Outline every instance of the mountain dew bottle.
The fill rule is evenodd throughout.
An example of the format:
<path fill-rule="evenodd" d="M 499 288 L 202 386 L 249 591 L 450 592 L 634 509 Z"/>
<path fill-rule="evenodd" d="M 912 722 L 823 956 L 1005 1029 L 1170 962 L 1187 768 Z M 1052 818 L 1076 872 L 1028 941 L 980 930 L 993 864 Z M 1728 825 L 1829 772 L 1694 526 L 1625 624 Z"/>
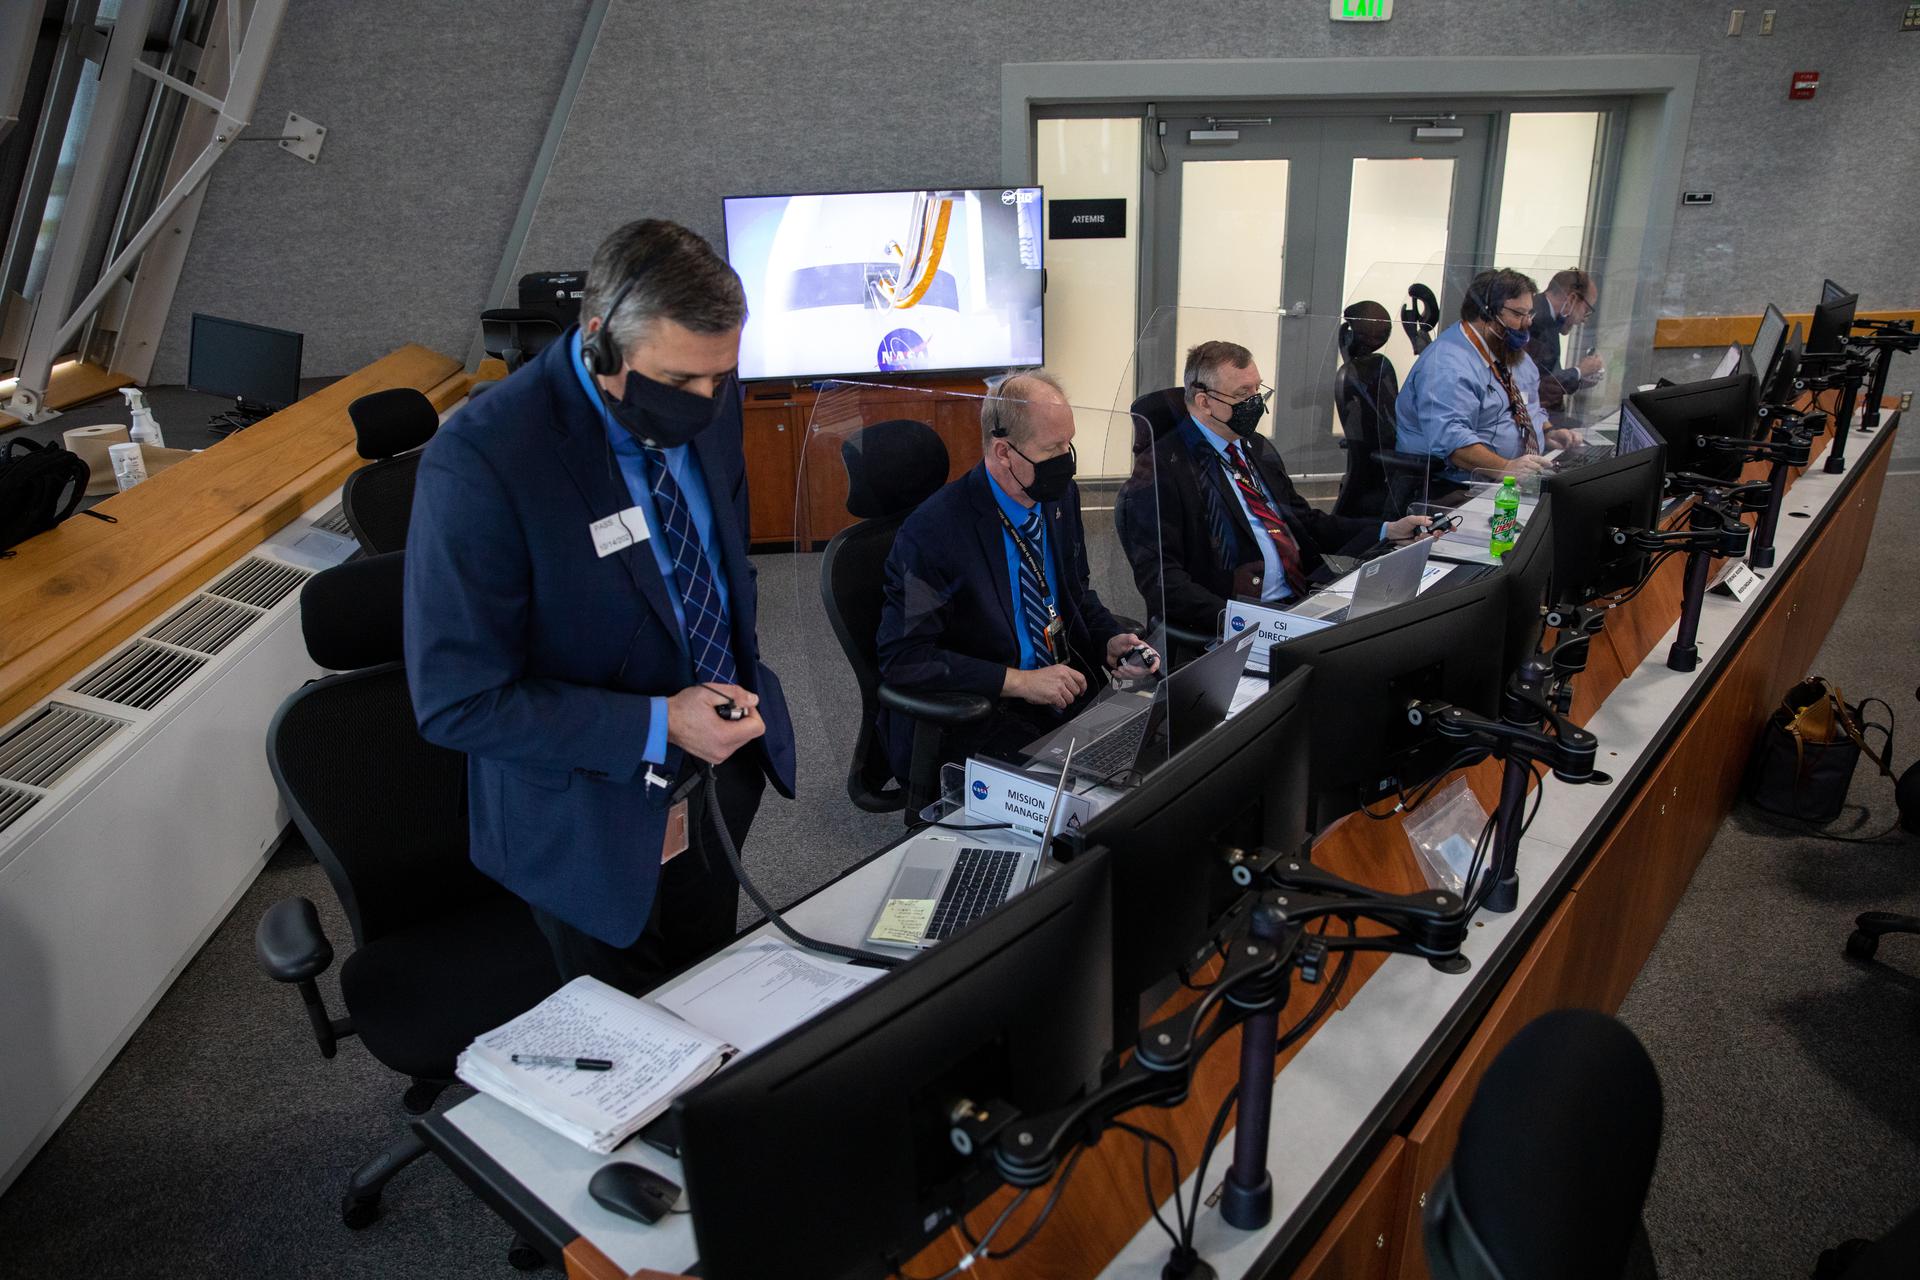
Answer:
<path fill-rule="evenodd" d="M 1491 522 L 1490 553 L 1495 560 L 1499 560 L 1515 545 L 1520 528 L 1518 516 L 1519 500 L 1516 478 L 1506 476 L 1494 500 L 1494 514 Z"/>

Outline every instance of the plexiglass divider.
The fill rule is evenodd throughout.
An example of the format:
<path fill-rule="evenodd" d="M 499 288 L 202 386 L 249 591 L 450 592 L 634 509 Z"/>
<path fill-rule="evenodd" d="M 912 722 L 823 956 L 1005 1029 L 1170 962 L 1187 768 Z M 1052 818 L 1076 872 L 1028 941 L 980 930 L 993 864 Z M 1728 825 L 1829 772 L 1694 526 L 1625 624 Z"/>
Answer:
<path fill-rule="evenodd" d="M 992 397 L 906 385 L 834 381 L 818 384 L 802 448 L 795 506 L 794 547 L 784 587 L 790 622 L 803 640 L 784 646 L 804 668 L 788 685 L 809 771 L 802 784 L 828 805 L 844 804 L 849 819 L 842 831 L 820 832 L 849 863 L 901 832 L 908 785 L 916 801 L 940 799 L 940 764 L 991 758 L 1021 773 L 1050 798 L 1068 738 L 1075 742 L 1074 795 L 1152 768 L 1169 750 L 1162 725 L 1150 726 L 1128 758 L 1101 775 L 1089 751 L 1102 731 L 1150 707 L 1155 678 L 1134 659 L 1118 665 L 1132 635 L 1163 653 L 1153 459 L 1131 447 L 1150 433 L 1128 413 L 1066 401 L 1028 382 L 1019 403 L 996 406 L 1010 433 L 996 468 L 982 460 L 995 443 L 982 421 Z M 875 705 L 883 682 L 918 698 L 985 705 L 988 715 L 961 724 Z M 1045 493 L 1050 458 L 1077 455 L 1077 479 L 1056 499 Z M 915 769 L 915 734 L 922 724 L 940 758 Z M 947 794 L 948 809 L 964 808 L 965 789 Z"/>

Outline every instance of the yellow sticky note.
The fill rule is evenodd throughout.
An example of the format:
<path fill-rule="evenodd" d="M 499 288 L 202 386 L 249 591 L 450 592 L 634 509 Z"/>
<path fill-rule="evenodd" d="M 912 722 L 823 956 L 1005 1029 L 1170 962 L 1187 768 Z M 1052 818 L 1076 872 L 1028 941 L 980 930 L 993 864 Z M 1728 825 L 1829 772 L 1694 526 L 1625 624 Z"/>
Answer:
<path fill-rule="evenodd" d="M 921 941 L 935 906 L 935 899 L 889 899 L 870 935 L 872 941 L 913 944 Z"/>

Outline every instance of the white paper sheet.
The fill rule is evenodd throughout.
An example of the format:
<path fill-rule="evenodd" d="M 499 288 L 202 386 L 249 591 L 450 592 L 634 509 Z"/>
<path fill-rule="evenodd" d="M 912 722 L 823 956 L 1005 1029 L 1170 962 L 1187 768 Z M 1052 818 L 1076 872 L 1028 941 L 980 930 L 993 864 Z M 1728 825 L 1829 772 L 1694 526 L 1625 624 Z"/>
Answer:
<path fill-rule="evenodd" d="M 751 1053 L 882 976 L 882 970 L 837 963 L 810 954 L 781 940 L 755 942 L 726 952 L 682 982 L 652 997 L 658 1004 L 705 1033 Z"/>

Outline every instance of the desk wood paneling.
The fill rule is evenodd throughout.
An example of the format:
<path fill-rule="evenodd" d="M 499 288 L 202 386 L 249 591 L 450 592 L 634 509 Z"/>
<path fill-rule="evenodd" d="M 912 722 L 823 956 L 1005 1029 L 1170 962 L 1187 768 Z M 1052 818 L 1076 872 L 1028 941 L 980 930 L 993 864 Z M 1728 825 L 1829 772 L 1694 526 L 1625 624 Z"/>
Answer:
<path fill-rule="evenodd" d="M 404 385 L 419 388 L 442 410 L 464 395 L 466 380 L 455 360 L 410 344 L 98 506 L 116 525 L 78 516 L 16 547 L 17 555 L 0 566 L 0 724 L 14 718 L 334 490 L 360 464 L 346 407 L 362 394 Z"/>

